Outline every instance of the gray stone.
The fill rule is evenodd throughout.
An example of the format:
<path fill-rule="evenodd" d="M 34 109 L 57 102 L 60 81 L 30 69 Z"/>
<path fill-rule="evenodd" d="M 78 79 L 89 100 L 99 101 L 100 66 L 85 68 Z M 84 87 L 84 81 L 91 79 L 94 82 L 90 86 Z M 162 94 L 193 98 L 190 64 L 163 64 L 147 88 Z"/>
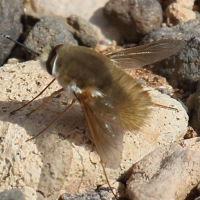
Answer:
<path fill-rule="evenodd" d="M 68 27 L 70 31 L 74 36 L 74 38 L 76 38 L 79 44 L 80 45 L 88 47 L 93 47 L 93 48 L 97 45 L 98 41 L 98 38 L 96 33 L 93 28 L 93 27 L 89 22 L 82 18 L 76 15 L 73 15 L 69 17 L 68 16 L 67 21 L 70 27 Z"/>
<path fill-rule="evenodd" d="M 14 39 L 17 40 L 22 30 L 22 26 L 20 21 L 23 13 L 23 4 L 21 0 L 17 0 L 13 1 L 0 1 L 0 32 L 4 34 L 9 35 Z M 0 36 L 0 65 L 1 65 L 7 61 L 9 55 L 15 44 L 7 39 Z"/>
<path fill-rule="evenodd" d="M 99 194 L 95 191 L 93 190 L 89 190 L 91 191 L 87 191 L 83 193 L 79 193 L 72 195 L 74 194 L 67 194 L 69 193 L 62 194 L 58 200 L 91 200 L 89 199 L 96 200 L 101 200 L 101 198 Z"/>
<path fill-rule="evenodd" d="M 159 2 L 156 0 L 142 0 L 138 1 L 134 0 L 126 0 L 128 1 L 120 0 L 112 0 L 108 2 L 104 8 L 104 12 L 108 19 L 113 25 L 117 27 L 122 36 L 126 43 L 127 42 L 137 42 L 145 35 L 151 32 L 160 28 L 162 21 L 162 9 Z"/>
<path fill-rule="evenodd" d="M 25 199 L 22 193 L 19 189 L 15 188 L 17 189 L 6 190 L 6 191 L 0 193 L 0 200 L 25 200 Z"/>
<path fill-rule="evenodd" d="M 41 18 L 39 22 L 37 23 L 29 34 L 27 38 L 26 37 L 25 45 L 32 49 L 39 52 L 48 44 L 49 44 L 54 47 L 60 44 L 68 43 L 70 45 L 77 45 L 77 41 L 74 38 L 70 31 L 68 30 L 67 25 L 66 19 L 62 17 L 56 16 L 46 16 Z M 32 57 L 29 52 L 27 57 L 32 58 Z"/>
<path fill-rule="evenodd" d="M 186 91 L 195 92 L 197 83 L 200 78 L 200 60 L 199 56 L 200 52 L 200 20 L 191 20 L 182 25 L 180 24 L 171 28 L 167 27 L 162 28 L 149 34 L 142 39 L 141 43 L 145 43 L 159 40 L 164 39 L 169 39 L 189 40 L 184 49 L 179 52 L 179 53 L 168 58 L 155 64 L 155 66 L 153 69 L 154 72 L 167 78 L 170 84 L 175 88 L 181 88 Z"/>

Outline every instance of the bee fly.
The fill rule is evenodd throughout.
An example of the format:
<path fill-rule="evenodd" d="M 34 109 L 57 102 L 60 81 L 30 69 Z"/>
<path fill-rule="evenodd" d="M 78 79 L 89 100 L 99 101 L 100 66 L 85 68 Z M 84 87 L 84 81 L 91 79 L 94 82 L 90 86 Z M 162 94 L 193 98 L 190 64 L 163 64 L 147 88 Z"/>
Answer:
<path fill-rule="evenodd" d="M 53 48 L 48 44 L 40 54 L 31 50 L 33 54 L 39 55 L 42 66 L 46 69 L 48 73 L 54 77 L 65 91 L 70 98 L 79 102 L 82 108 L 90 133 L 93 142 L 95 146 L 96 150 L 105 166 L 109 168 L 118 168 L 121 160 L 123 145 L 123 132 L 127 130 L 132 131 L 137 131 L 144 125 L 146 120 L 150 113 L 150 107 L 153 103 L 149 94 L 138 81 L 134 79 L 123 70 L 123 68 L 140 68 L 144 66 L 161 60 L 174 54 L 184 47 L 185 41 L 165 39 L 143 45 L 138 47 L 127 49 L 104 55 L 86 47 L 76 46 L 70 46 L 67 44 L 62 44 Z M 9 36 L 4 36 L 9 39 Z"/>
<path fill-rule="evenodd" d="M 90 131 L 91 137 L 97 152 L 105 165 L 110 168 L 118 168 L 121 160 L 123 145 L 123 131 L 137 131 L 145 122 L 150 113 L 149 106 L 153 105 L 148 91 L 144 91 L 142 85 L 121 69 L 129 67 L 141 67 L 163 59 L 177 52 L 185 45 L 185 41 L 171 40 L 162 40 L 160 41 L 147 44 L 135 48 L 127 49 L 105 55 L 98 53 L 91 49 L 79 46 L 70 46 L 66 44 L 59 45 L 52 49 L 49 44 L 45 47 L 43 52 L 40 56 L 40 61 L 49 74 L 53 76 L 67 93 L 70 98 L 77 99 L 80 103 Z"/>

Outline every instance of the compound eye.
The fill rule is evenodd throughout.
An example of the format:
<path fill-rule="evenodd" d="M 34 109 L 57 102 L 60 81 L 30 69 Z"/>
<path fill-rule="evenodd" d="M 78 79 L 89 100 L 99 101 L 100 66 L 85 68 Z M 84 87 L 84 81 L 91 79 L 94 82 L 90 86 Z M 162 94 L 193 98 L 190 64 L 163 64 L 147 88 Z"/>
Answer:
<path fill-rule="evenodd" d="M 52 71 L 53 65 L 54 62 L 59 48 L 63 46 L 63 44 L 59 44 L 61 45 L 56 46 L 51 52 L 46 63 L 46 69 L 49 74 L 52 75 Z"/>

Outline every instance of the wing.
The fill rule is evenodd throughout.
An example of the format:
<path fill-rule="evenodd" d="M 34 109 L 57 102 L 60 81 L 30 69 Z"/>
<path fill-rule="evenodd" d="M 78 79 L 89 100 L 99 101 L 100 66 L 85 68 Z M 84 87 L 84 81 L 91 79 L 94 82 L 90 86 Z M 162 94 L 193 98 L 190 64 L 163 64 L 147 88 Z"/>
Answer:
<path fill-rule="evenodd" d="M 98 98 L 89 97 L 84 93 L 78 94 L 79 100 L 90 131 L 91 136 L 96 148 L 96 150 L 104 164 L 110 168 L 118 168 L 120 164 L 121 160 L 123 144 L 123 132 L 120 118 L 115 108 L 113 108 L 109 101 L 103 97 L 96 97 Z"/>
<path fill-rule="evenodd" d="M 107 56 L 114 61 L 123 68 L 136 68 L 143 67 L 143 66 L 151 64 L 166 58 L 176 53 L 184 47 L 186 42 L 185 41 L 175 40 L 166 39 L 154 42 L 145 44 L 134 48 L 131 48 L 112 53 L 105 55 Z"/>

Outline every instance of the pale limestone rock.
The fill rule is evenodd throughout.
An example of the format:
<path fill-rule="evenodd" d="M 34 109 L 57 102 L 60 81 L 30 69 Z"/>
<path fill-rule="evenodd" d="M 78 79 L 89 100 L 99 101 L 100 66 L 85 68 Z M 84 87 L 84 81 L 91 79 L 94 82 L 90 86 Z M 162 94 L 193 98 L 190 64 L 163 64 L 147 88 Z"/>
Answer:
<path fill-rule="evenodd" d="M 174 144 L 167 146 L 162 147 L 155 150 L 133 166 L 132 176 L 129 179 L 127 183 L 127 194 L 131 199 L 138 200 L 161 200 L 159 199 L 166 200 L 173 199 L 177 200 L 181 200 L 185 199 L 192 189 L 199 183 L 200 179 L 200 175 L 199 171 L 200 165 L 200 140 L 196 138 L 191 138 L 193 139 L 186 140 L 182 142 L 182 148 L 179 144 Z"/>
<path fill-rule="evenodd" d="M 195 0 L 175 0 L 175 3 L 177 3 L 182 6 L 191 10 L 193 9 L 194 4 Z"/>
<path fill-rule="evenodd" d="M 179 23 L 183 23 L 193 19 L 196 19 L 196 14 L 191 10 L 187 8 L 180 4 L 176 3 L 173 3 L 169 5 L 166 10 L 167 24 L 170 25 L 177 25 Z"/>
<path fill-rule="evenodd" d="M 8 58 L 7 64 L 16 64 L 20 61 L 18 59 L 14 58 L 10 58 L 9 60 Z"/>
<path fill-rule="evenodd" d="M 54 1 L 48 0 L 50 1 L 44 0 L 27 0 L 29 1 L 25 1 L 25 5 L 27 14 L 31 14 L 40 17 L 46 15 L 58 15 L 59 13 L 59 16 L 67 17 L 70 15 L 74 14 L 78 14 L 87 20 L 89 20 L 92 16 L 95 11 L 100 8 L 104 6 L 108 1 L 108 0 L 95 1 L 95 2 L 87 0 L 82 1 L 78 0 L 72 0 L 74 1 L 68 0 L 64 0 Z M 86 9 L 83 8 L 88 8 Z"/>
<path fill-rule="evenodd" d="M 52 98 L 45 106 L 28 117 L 25 115 L 43 102 L 46 97 L 61 87 L 56 83 L 54 84 L 29 106 L 11 116 L 8 113 L 12 111 L 33 98 L 38 94 L 53 78 L 40 68 L 38 61 L 29 61 L 29 62 L 13 65 L 6 65 L 0 69 L 0 94 L 1 98 L 0 105 L 1 106 L 0 123 L 1 140 L 0 147 L 1 152 L 0 157 L 1 162 L 0 169 L 0 174 L 2 182 L 0 189 L 1 191 L 16 187 L 20 189 L 24 194 L 26 200 L 44 200 L 56 199 L 62 192 L 75 193 L 97 188 L 97 186 L 106 183 L 98 157 L 93 146 L 87 136 L 89 135 L 87 126 L 79 104 L 74 105 L 49 128 L 43 134 L 28 142 L 25 141 L 35 135 L 46 127 L 66 106 L 70 101 L 63 93 L 60 98 Z M 140 132 L 136 133 L 128 132 L 124 134 L 124 149 L 120 168 L 115 170 L 106 168 L 108 177 L 111 182 L 117 179 L 120 175 L 131 167 L 134 163 L 138 161 L 161 145 L 168 145 L 183 137 L 187 131 L 187 125 L 188 117 L 182 105 L 177 101 L 156 91 L 151 91 L 155 103 L 170 107 L 174 107 L 178 110 L 161 108 L 157 106 L 152 107 L 153 111 L 146 127 L 142 128 Z"/>
<path fill-rule="evenodd" d="M 103 9 L 104 5 L 110 0 L 93 1 L 89 0 L 72 0 L 74 1 L 68 0 L 61 0 L 57 1 L 51 0 L 28 0 L 30 1 L 25 1 L 25 6 L 27 15 L 35 16 L 36 17 L 41 18 L 42 16 L 55 15 L 64 17 L 68 17 L 73 14 L 79 15 L 81 17 L 93 24 L 96 31 L 97 31 L 100 42 L 101 40 L 105 42 L 110 42 L 110 40 L 119 40 L 119 34 L 117 30 L 113 27 L 112 27 L 104 16 L 103 13 Z"/>

